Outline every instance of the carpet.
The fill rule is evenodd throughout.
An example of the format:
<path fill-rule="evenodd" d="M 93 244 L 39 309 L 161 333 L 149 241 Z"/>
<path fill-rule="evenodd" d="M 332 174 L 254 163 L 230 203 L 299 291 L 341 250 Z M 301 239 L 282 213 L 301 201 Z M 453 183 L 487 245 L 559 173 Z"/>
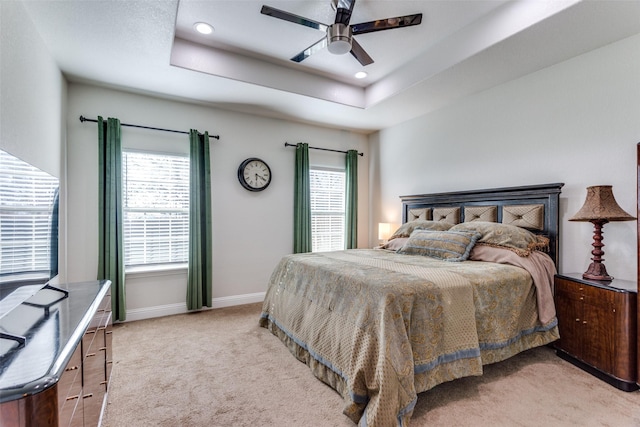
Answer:
<path fill-rule="evenodd" d="M 258 326 L 261 304 L 244 305 L 113 325 L 113 368 L 106 409 L 102 425 L 106 427 L 183 426 L 195 427 L 216 426 L 320 426 L 355 427 L 342 412 L 342 399 L 336 392 L 313 377 L 305 365 L 295 359 L 278 339 L 265 329 Z M 506 361 L 484 367 L 484 376 L 465 378 L 443 384 L 419 395 L 411 423 L 412 427 L 435 426 L 583 426 L 640 427 L 640 392 L 622 392 L 561 359 L 547 346 L 524 352 Z"/>

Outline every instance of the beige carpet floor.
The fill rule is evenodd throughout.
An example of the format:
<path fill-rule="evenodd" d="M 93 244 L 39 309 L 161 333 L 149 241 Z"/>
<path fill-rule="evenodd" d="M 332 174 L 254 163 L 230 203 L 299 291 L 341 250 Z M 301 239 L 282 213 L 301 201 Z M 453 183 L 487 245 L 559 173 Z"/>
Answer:
<path fill-rule="evenodd" d="M 103 427 L 179 426 L 338 426 L 351 427 L 355 426 L 342 412 L 342 400 L 337 393 L 314 378 L 304 364 L 297 361 L 274 335 L 257 325 L 261 304 L 247 305 L 114 325 L 113 342 L 114 364 Z M 498 364 L 487 366 L 482 377 L 465 378 L 441 385 L 419 395 L 411 426 L 609 426 L 613 427 L 640 426 L 640 392 L 622 392 L 557 357 L 552 349 L 543 347 L 528 351 Z"/>

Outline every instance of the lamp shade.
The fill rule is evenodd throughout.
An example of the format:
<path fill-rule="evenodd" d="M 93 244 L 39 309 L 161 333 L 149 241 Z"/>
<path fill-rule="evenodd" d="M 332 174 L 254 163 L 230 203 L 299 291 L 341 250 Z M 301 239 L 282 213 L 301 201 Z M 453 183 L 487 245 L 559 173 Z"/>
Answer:
<path fill-rule="evenodd" d="M 399 225 L 394 223 L 379 223 L 378 226 L 378 239 L 383 241 L 387 241 L 396 230 L 397 229 Z"/>
<path fill-rule="evenodd" d="M 586 221 L 590 222 L 594 225 L 593 246 L 591 253 L 593 256 L 592 261 L 587 270 L 583 275 L 583 278 L 591 280 L 611 281 L 614 278 L 608 274 L 602 256 L 604 255 L 602 239 L 603 241 L 602 231 L 603 225 L 611 221 L 623 221 L 634 220 L 635 218 L 623 210 L 617 203 L 613 195 L 612 187 L 607 185 L 587 187 L 587 196 L 583 206 L 569 221 Z"/>
<path fill-rule="evenodd" d="M 378 239 L 381 240 L 386 240 L 390 237 L 391 233 L 391 224 L 389 223 L 379 223 L 378 226 Z"/>
<path fill-rule="evenodd" d="M 601 222 L 618 221 L 624 221 L 635 220 L 636 218 L 626 212 L 619 206 L 614 197 L 612 190 L 612 186 L 608 185 L 602 185 L 600 186 L 593 186 L 587 187 L 587 195 L 583 207 L 568 221 L 589 221 L 600 220 Z"/>

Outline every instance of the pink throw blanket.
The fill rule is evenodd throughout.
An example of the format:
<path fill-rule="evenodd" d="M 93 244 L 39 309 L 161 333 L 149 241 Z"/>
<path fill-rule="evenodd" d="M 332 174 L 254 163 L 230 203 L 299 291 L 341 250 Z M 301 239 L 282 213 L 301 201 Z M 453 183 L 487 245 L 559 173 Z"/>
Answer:
<path fill-rule="evenodd" d="M 491 262 L 514 265 L 522 268 L 528 271 L 532 277 L 536 290 L 538 309 L 538 314 L 540 321 L 543 325 L 552 320 L 556 314 L 553 298 L 553 290 L 554 276 L 557 270 L 551 258 L 547 254 L 537 251 L 533 251 L 528 257 L 521 257 L 509 250 L 478 244 L 472 249 L 469 260 Z"/>

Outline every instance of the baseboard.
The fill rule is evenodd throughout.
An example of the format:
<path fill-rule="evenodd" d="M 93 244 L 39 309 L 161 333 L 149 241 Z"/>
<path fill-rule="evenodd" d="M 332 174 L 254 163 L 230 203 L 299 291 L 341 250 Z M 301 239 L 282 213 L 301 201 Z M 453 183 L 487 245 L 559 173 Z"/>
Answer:
<path fill-rule="evenodd" d="M 127 310 L 126 317 L 127 322 L 166 316 L 178 314 L 187 313 L 186 303 L 171 304 Z M 214 309 L 239 305 L 263 302 L 266 292 L 256 293 L 216 298 L 212 299 L 212 308 L 203 308 L 203 310 Z"/>

